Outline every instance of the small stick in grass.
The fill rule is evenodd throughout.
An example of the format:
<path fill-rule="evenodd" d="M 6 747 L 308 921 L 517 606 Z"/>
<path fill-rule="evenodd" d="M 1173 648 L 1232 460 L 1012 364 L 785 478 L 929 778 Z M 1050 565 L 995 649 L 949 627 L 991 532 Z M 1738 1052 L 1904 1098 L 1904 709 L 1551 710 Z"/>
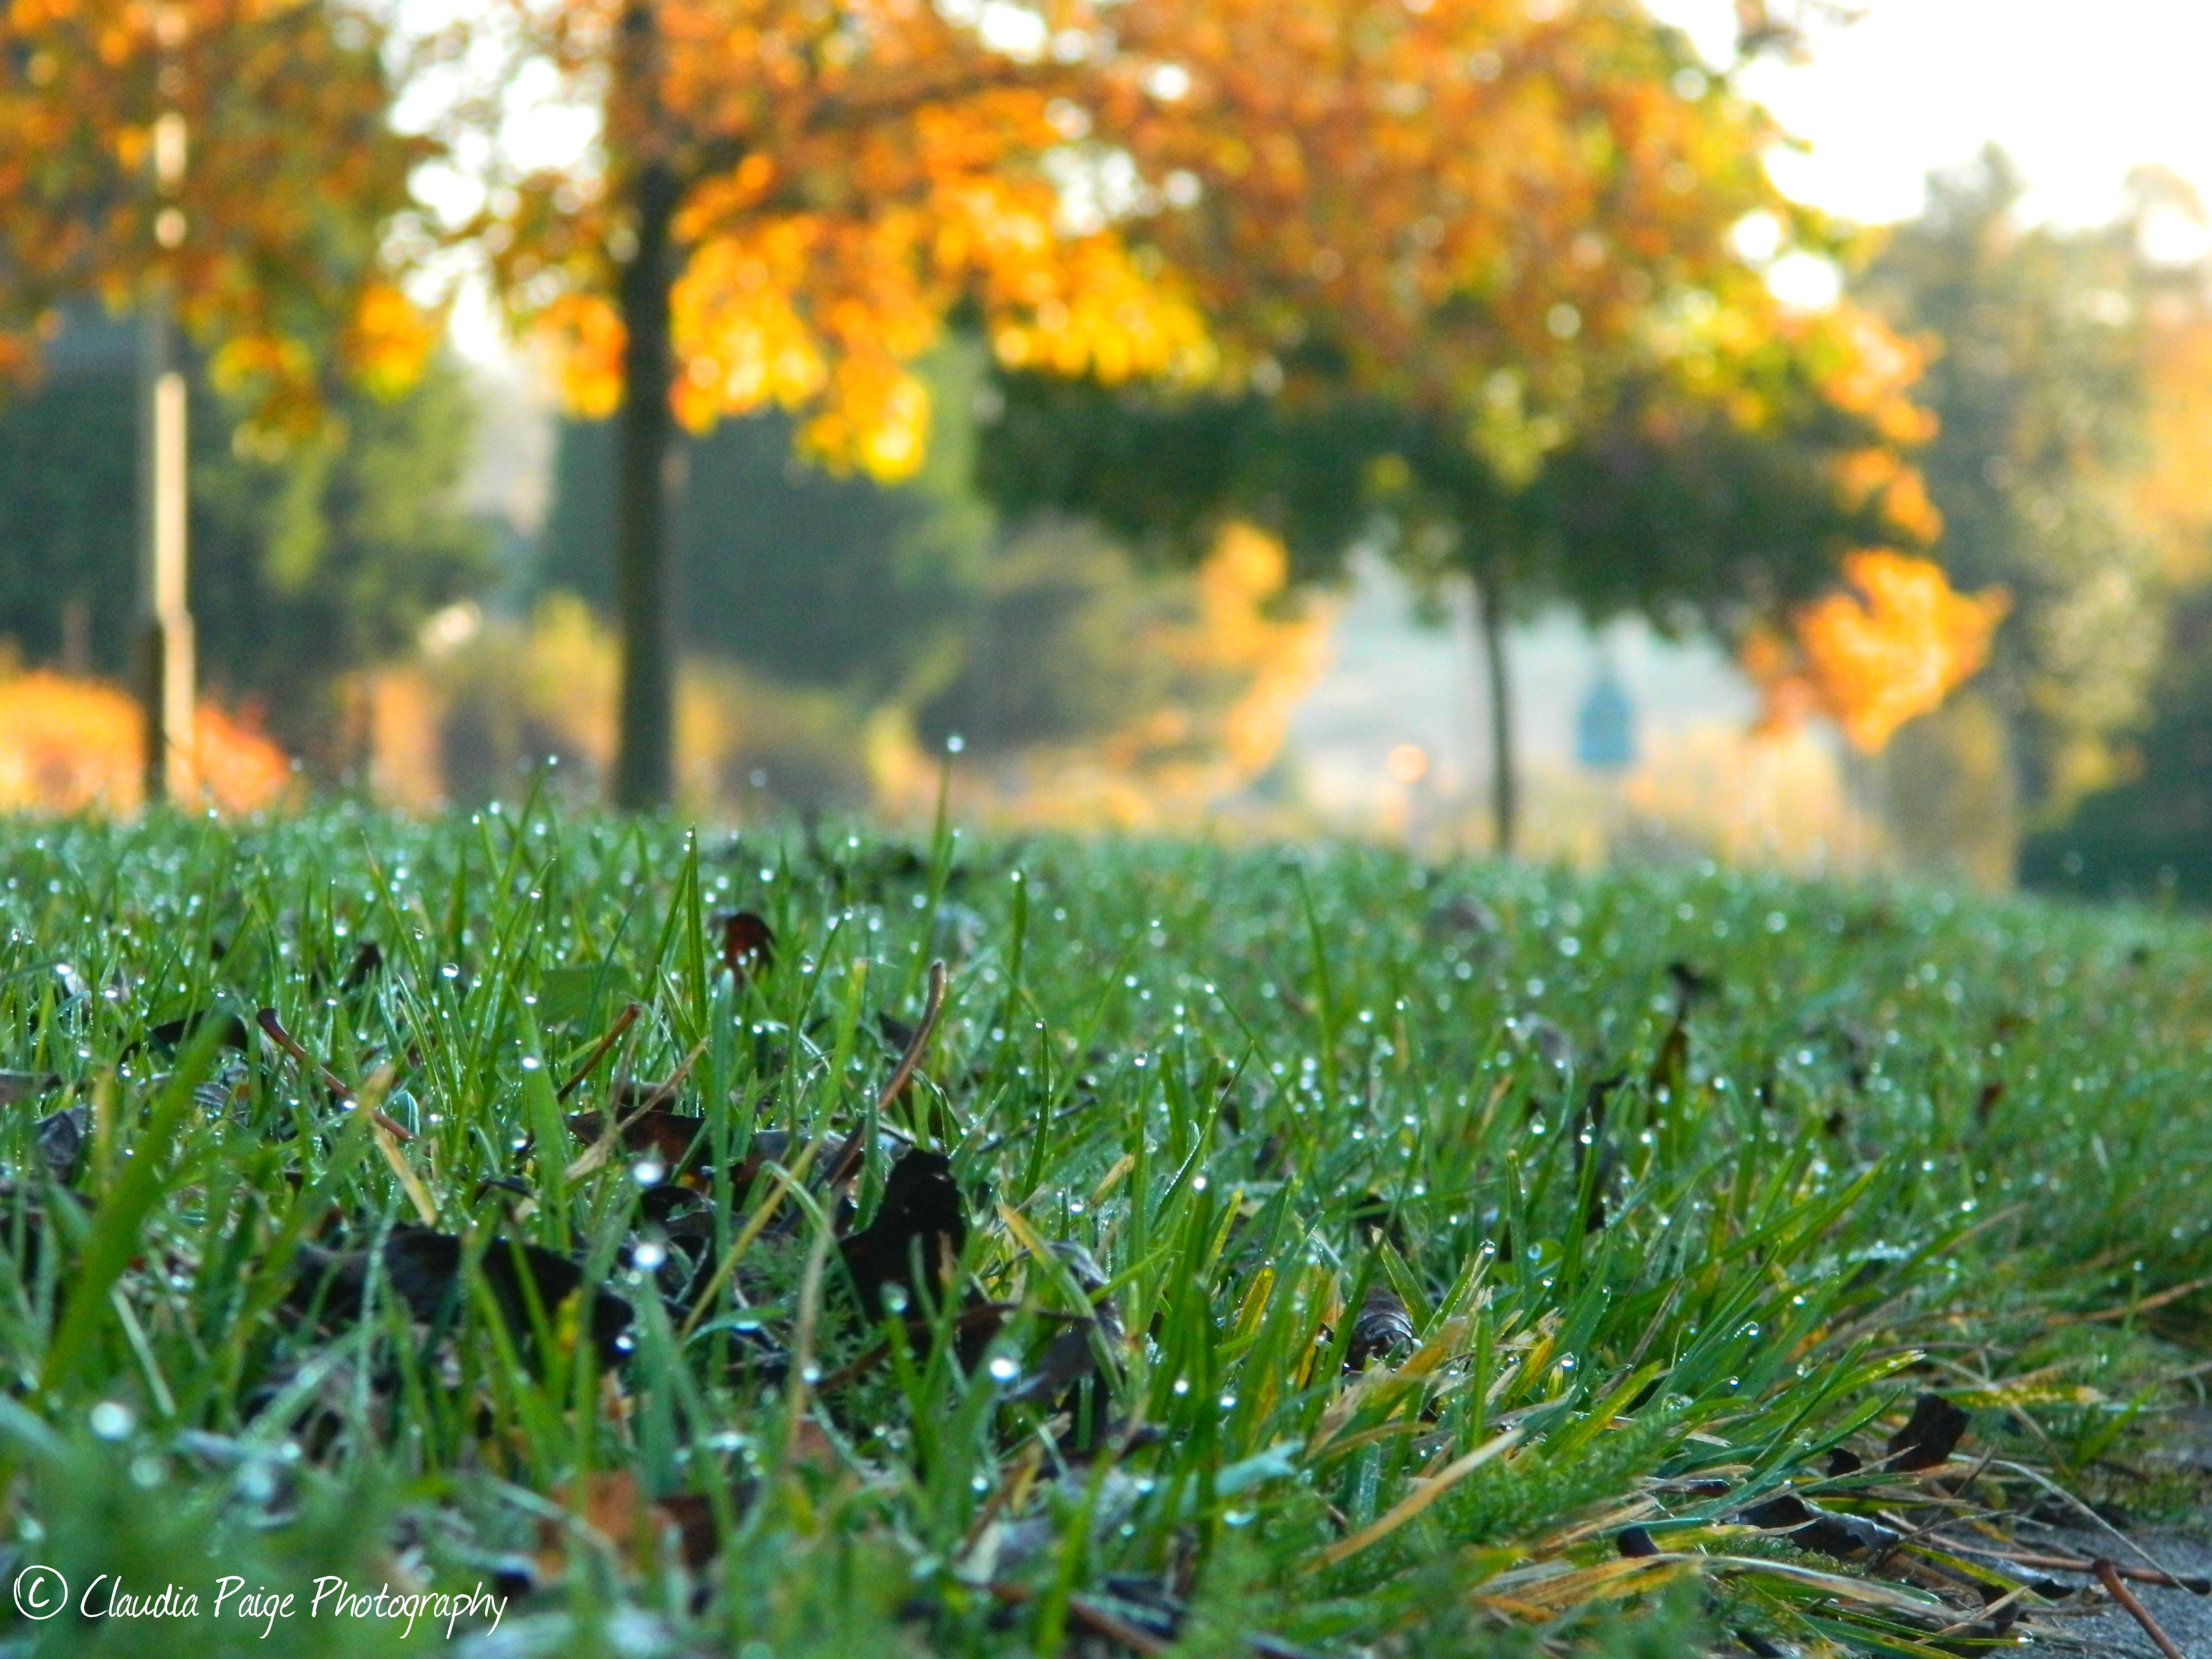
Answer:
<path fill-rule="evenodd" d="M 2166 1659 L 2187 1659 L 2128 1587 L 2113 1561 L 2100 1557 L 2092 1564 L 2092 1570 L 2112 1599 L 2136 1620 Z"/>
<path fill-rule="evenodd" d="M 564 1101 L 594 1071 L 614 1045 L 641 1014 L 641 1006 L 633 1000 L 626 1004 L 608 1030 L 595 1044 L 579 1067 L 556 1091 L 556 1101 Z"/>
<path fill-rule="evenodd" d="M 2212 1595 L 2212 1577 L 2199 1576 L 2177 1577 L 2162 1571 L 2114 1564 L 2113 1571 L 2122 1578 L 2141 1583 L 2181 1589 L 2200 1596 Z M 2095 1565 L 2089 1559 L 2062 1554 L 1979 1551 L 2014 1565 L 2042 1570 L 2090 1572 Z"/>
<path fill-rule="evenodd" d="M 274 1008 L 264 1007 L 257 1013 L 257 1024 L 278 1047 L 305 1068 L 313 1071 L 334 1096 L 349 1102 L 356 1101 L 356 1094 L 327 1068 L 315 1060 L 282 1024 Z M 415 1139 L 414 1133 L 378 1109 L 370 1108 L 370 1116 L 374 1122 L 403 1145 Z"/>
<path fill-rule="evenodd" d="M 879 1092 L 875 1104 L 879 1117 L 905 1089 L 914 1075 L 944 1008 L 946 995 L 947 968 L 941 959 L 929 963 L 926 1000 L 922 1014 L 895 1071 Z M 859 1128 L 855 1129 L 824 1181 L 833 1189 L 848 1179 L 866 1151 Z"/>
<path fill-rule="evenodd" d="M 1107 1638 L 1140 1656 L 1155 1656 L 1167 1653 L 1171 1644 L 1081 1596 L 1072 1596 L 1066 1604 L 1070 1618 L 1095 1635 Z"/>
<path fill-rule="evenodd" d="M 611 1106 L 605 1114 L 607 1127 L 602 1135 L 566 1168 L 564 1180 L 575 1181 L 603 1166 L 623 1134 L 647 1113 L 673 1097 L 704 1049 L 706 1042 L 702 1038 L 669 1078 L 643 1097 L 643 1102 L 628 1115 L 618 1119 Z M 635 1013 L 636 1004 L 629 1006 Z"/>

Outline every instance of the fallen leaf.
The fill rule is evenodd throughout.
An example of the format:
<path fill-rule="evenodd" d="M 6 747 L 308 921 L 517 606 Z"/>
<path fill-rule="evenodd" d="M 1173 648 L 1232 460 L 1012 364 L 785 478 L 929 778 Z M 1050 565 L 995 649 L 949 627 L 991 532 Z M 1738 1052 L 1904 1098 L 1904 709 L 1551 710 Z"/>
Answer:
<path fill-rule="evenodd" d="M 1387 1286 L 1370 1287 L 1352 1326 L 1344 1365 L 1346 1371 L 1361 1371 L 1372 1361 L 1387 1358 L 1393 1352 L 1413 1346 L 1417 1340 L 1414 1326 L 1401 1299 Z"/>
<path fill-rule="evenodd" d="M 1888 1465 L 1894 1469 L 1911 1471 L 1932 1468 L 1947 1462 L 1971 1422 L 1968 1413 L 1953 1402 L 1934 1393 L 1923 1393 L 1916 1401 L 1909 1420 L 1888 1442 Z"/>
<path fill-rule="evenodd" d="M 583 1269 L 568 1257 L 537 1245 L 495 1237 L 484 1250 L 479 1270 L 513 1339 L 526 1352 L 535 1348 L 536 1329 L 530 1310 L 532 1293 L 549 1325 L 558 1325 L 560 1306 L 580 1291 Z M 381 1253 L 381 1265 L 386 1283 L 416 1318 L 428 1323 L 455 1317 L 459 1315 L 463 1241 L 426 1226 L 404 1224 L 392 1228 Z M 295 1260 L 291 1304 L 331 1322 L 348 1322 L 361 1317 L 369 1273 L 368 1250 L 340 1251 L 305 1245 Z M 587 1333 L 604 1364 L 612 1364 L 623 1352 L 618 1341 L 631 1323 L 632 1306 L 621 1297 L 601 1288 L 593 1293 Z"/>
<path fill-rule="evenodd" d="M 721 933 L 720 960 L 741 981 L 751 974 L 764 971 L 773 965 L 775 933 L 764 918 L 751 911 L 742 910 L 723 914 L 716 919 Z"/>
<path fill-rule="evenodd" d="M 841 1241 L 840 1250 L 864 1309 L 872 1320 L 883 1316 L 883 1289 L 898 1281 L 940 1298 L 947 1289 L 968 1234 L 964 1205 L 945 1155 L 916 1149 L 907 1152 L 891 1168 L 879 1206 L 868 1227 Z M 915 1279 L 917 1252 L 921 1279 Z"/>

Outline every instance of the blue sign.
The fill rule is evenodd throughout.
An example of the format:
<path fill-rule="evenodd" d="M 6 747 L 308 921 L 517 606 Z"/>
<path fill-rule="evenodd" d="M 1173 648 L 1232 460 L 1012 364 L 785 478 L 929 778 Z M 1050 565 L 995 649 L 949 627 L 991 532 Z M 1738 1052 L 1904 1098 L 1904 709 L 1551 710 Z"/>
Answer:
<path fill-rule="evenodd" d="M 1617 772 L 1630 769 L 1635 761 L 1634 712 L 1632 702 L 1609 666 L 1606 666 L 1585 697 L 1576 719 L 1576 758 L 1585 769 L 1600 772 Z"/>

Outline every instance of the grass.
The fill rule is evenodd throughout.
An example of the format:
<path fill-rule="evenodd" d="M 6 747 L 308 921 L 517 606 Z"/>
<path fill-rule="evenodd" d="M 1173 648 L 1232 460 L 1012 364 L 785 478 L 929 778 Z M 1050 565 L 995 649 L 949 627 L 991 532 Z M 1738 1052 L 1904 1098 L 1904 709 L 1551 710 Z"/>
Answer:
<path fill-rule="evenodd" d="M 0 1652 L 958 1655 L 1935 1652 L 2018 1636 L 1978 1613 L 1999 1516 L 2063 1492 L 2152 1501 L 2124 1472 L 2185 1389 L 2212 1264 L 2201 1107 L 2212 1076 L 2212 938 L 2198 922 L 1704 871 L 1572 874 L 1357 851 L 717 833 L 557 815 L 536 805 L 424 826 L 340 808 L 238 829 L 190 819 L 0 825 L 0 1062 L 8 1071 L 0 1242 L 0 1466 L 9 1578 L 33 1564 L 194 1615 L 0 1620 Z M 1966 1411 L 1965 1438 L 1910 1474 L 1881 1460 L 1923 1395 Z M 720 913 L 745 909 L 773 928 L 773 963 L 725 966 Z M 1845 1530 L 1784 1528 L 1793 1495 Z M 949 968 L 942 1018 L 924 1018 L 936 961 Z"/>

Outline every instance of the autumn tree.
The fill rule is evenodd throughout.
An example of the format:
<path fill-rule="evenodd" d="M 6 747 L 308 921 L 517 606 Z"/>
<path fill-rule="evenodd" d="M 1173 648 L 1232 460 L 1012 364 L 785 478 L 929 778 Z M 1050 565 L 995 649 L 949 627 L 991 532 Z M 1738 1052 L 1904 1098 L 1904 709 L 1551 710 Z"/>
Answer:
<path fill-rule="evenodd" d="M 1065 142 L 1073 106 L 1061 102 L 1095 47 L 1079 17 L 1020 13 L 1015 39 L 992 37 L 970 13 L 888 0 L 548 0 L 510 13 L 518 54 L 553 69 L 567 96 L 596 119 L 600 137 L 593 165 L 515 177 L 478 219 L 501 290 L 520 321 L 549 331 L 563 343 L 571 404 L 617 417 L 616 605 L 623 650 L 615 799 L 633 807 L 664 802 L 670 785 L 673 668 L 669 506 L 676 429 L 775 404 L 797 416 L 802 448 L 823 462 L 894 479 L 920 465 L 927 439 L 928 395 L 914 367 L 956 305 L 974 305 L 994 334 L 1068 368 L 1110 378 L 1168 368 L 1201 343 L 1196 318 L 1139 272 L 1110 234 L 1068 234 L 1043 157 Z"/>
<path fill-rule="evenodd" d="M 395 131 L 386 34 L 368 15 L 331 0 L 27 0 L 0 13 L 0 199 L 8 204 L 6 241 L 0 252 L 0 392 L 36 374 L 40 342 L 58 325 L 63 304 L 91 297 L 136 313 L 140 327 L 138 665 L 149 793 L 191 787 L 195 662 L 188 598 L 188 374 L 173 341 L 179 324 L 222 392 L 248 404 L 240 441 L 265 449 L 305 434 L 323 434 L 334 371 L 387 394 L 413 380 L 436 334 L 392 281 L 409 251 L 399 222 L 410 204 L 410 175 L 434 147 Z"/>
<path fill-rule="evenodd" d="M 1127 6 L 1116 19 L 1131 71 L 1105 105 L 1093 173 L 1108 178 L 1119 155 L 1158 190 L 1123 225 L 1198 297 L 1241 392 L 1164 398 L 1143 392 L 1091 396 L 1030 376 L 1016 385 L 986 465 L 994 487 L 1015 503 L 1089 507 L 1181 536 L 1225 509 L 1256 514 L 1283 530 L 1310 568 L 1326 568 L 1359 530 L 1383 532 L 1416 570 L 1460 572 L 1477 589 L 1490 673 L 1498 843 L 1511 845 L 1516 809 L 1504 623 L 1522 603 L 1565 593 L 1595 615 L 1636 606 L 1671 627 L 1692 615 L 1736 631 L 1756 609 L 1808 592 L 1854 540 L 1925 534 L 1899 447 L 1923 421 L 1897 394 L 1914 354 L 1863 315 L 1790 313 L 1739 246 L 1746 222 L 1761 220 L 1777 243 L 1822 245 L 1822 228 L 1778 196 L 1761 159 L 1774 134 L 1765 115 L 1698 64 L 1683 39 L 1632 7 L 1314 1 L 1289 6 L 1221 0 L 1194 9 Z"/>
<path fill-rule="evenodd" d="M 401 222 L 412 205 L 410 179 L 435 146 L 394 130 L 386 34 L 369 13 L 324 0 L 23 0 L 0 13 L 0 200 L 7 203 L 6 251 L 0 259 L 0 371 L 18 380 L 36 374 L 40 346 L 68 301 L 94 295 L 117 309 L 143 306 L 158 289 L 188 336 L 212 352 L 213 372 L 227 389 L 250 398 L 257 429 L 269 437 L 317 424 L 327 362 L 313 343 L 336 341 L 337 362 L 372 386 L 395 389 L 412 380 L 436 333 L 393 285 L 410 245 Z"/>
<path fill-rule="evenodd" d="M 1924 212 L 1894 228 L 1856 286 L 1865 303 L 1930 345 L 1930 366 L 1917 393 L 1940 424 L 1921 459 L 1929 493 L 1945 523 L 1941 560 L 1961 586 L 2004 586 L 2014 609 L 1996 638 L 1989 683 L 2032 825 L 2055 826 L 2085 793 L 2123 780 L 2128 735 L 2147 715 L 2169 592 L 2204 565 L 2208 521 L 2201 425 L 2208 333 L 2204 270 L 2154 258 L 2148 234 L 2161 214 L 2196 215 L 2195 200 L 2171 178 L 2138 173 L 2123 212 L 2112 224 L 2080 230 L 2027 225 L 2018 211 L 2024 180 L 1994 148 L 1968 165 L 1931 176 Z"/>

